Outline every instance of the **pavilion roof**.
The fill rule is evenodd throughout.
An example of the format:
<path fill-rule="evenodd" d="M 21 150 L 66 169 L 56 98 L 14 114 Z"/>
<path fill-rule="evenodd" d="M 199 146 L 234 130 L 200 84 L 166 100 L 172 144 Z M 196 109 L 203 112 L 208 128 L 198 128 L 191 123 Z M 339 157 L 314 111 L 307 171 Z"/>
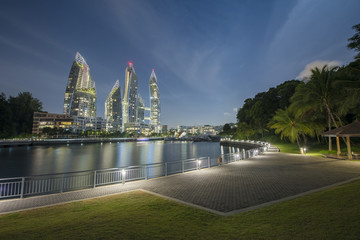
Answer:
<path fill-rule="evenodd" d="M 360 137 L 360 122 L 356 120 L 352 123 L 338 128 L 327 131 L 321 134 L 321 135 L 326 136 L 337 137 L 335 136 L 344 137 Z"/>

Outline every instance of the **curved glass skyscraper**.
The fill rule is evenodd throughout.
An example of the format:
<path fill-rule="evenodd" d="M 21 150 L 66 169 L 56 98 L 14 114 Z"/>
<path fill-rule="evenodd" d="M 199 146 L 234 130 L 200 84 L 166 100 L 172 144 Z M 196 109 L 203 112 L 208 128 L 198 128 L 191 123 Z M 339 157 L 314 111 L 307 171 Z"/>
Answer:
<path fill-rule="evenodd" d="M 64 104 L 64 114 L 73 116 L 90 117 L 96 117 L 96 94 L 95 83 L 92 79 L 90 75 L 90 70 L 88 65 L 83 57 L 77 52 L 71 68 L 65 93 Z"/>
<path fill-rule="evenodd" d="M 160 111 L 161 113 L 160 104 L 160 94 L 156 76 L 153 68 L 152 71 L 149 82 L 150 88 L 150 124 L 156 128 L 157 127 L 159 127 L 160 123 Z"/>
<path fill-rule="evenodd" d="M 135 123 L 136 121 L 137 94 L 138 84 L 138 79 L 134 69 L 133 65 L 130 61 L 129 64 L 125 71 L 125 81 L 123 97 L 122 105 L 123 109 L 122 120 L 122 126 L 123 132 L 125 128 L 125 124 L 130 123 Z"/>
<path fill-rule="evenodd" d="M 117 80 L 114 85 L 105 102 L 105 119 L 110 122 L 117 122 L 121 124 L 122 116 L 121 96 L 119 80 Z"/>

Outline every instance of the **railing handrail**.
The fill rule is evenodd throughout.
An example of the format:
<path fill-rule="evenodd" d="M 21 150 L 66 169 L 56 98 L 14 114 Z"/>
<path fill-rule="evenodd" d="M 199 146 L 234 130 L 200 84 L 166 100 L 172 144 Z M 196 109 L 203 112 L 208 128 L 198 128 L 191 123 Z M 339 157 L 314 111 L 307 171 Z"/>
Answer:
<path fill-rule="evenodd" d="M 191 171 L 214 166 L 218 166 L 212 160 L 217 158 L 205 157 L 199 157 L 195 158 L 167 162 L 144 164 L 132 166 L 96 170 L 78 171 L 61 173 L 38 175 L 24 177 L 0 178 L 0 198 L 18 197 L 22 198 L 25 196 L 37 194 L 42 195 L 55 192 L 72 191 L 77 189 L 81 189 L 117 183 L 145 179 L 153 178 Z M 252 157 L 266 150 L 266 146 L 247 150 L 225 154 L 220 154 L 223 158 L 223 164 L 227 164 L 236 161 Z M 176 164 L 181 163 L 181 167 L 172 167 L 168 168 L 169 164 Z M 160 170 L 151 167 L 160 167 Z"/>
<path fill-rule="evenodd" d="M 194 158 L 179 160 L 166 162 L 156 163 L 142 164 L 136 165 L 124 166 L 113 168 L 107 168 L 90 170 L 76 171 L 67 172 L 57 173 L 42 174 L 36 175 L 30 175 L 21 177 L 17 177 L 5 178 L 0 179 L 0 181 L 3 180 L 19 179 L 23 178 L 42 177 L 49 176 L 64 175 L 75 174 L 86 173 L 90 172 L 91 173 L 95 171 L 99 172 L 115 170 L 119 170 L 131 168 L 136 168 L 148 166 L 157 165 L 162 165 L 165 163 L 176 163 L 186 161 L 192 161 L 208 158 L 206 157 L 197 157 L 199 158 Z"/>

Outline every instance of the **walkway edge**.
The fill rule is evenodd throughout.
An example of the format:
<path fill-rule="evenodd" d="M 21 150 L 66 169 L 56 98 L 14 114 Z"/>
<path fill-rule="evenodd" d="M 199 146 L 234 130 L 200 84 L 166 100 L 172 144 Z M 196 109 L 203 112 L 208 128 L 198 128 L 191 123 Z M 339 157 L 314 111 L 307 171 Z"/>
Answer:
<path fill-rule="evenodd" d="M 336 183 L 323 187 L 304 192 L 302 193 L 287 197 L 272 201 L 258 205 L 246 208 L 235 210 L 221 214 L 224 216 L 231 216 L 240 213 L 247 212 L 261 208 L 273 205 L 282 202 L 290 200 L 304 196 L 314 193 L 329 189 L 335 187 L 359 180 L 360 180 L 360 176 L 353 178 L 340 182 Z"/>
<path fill-rule="evenodd" d="M 100 198 L 107 197 L 115 195 L 123 194 L 124 193 L 128 193 L 132 192 L 141 191 L 141 189 L 134 189 L 132 190 L 131 190 L 120 192 L 113 193 L 100 196 L 84 198 L 73 200 L 61 202 L 39 206 L 27 208 L 20 209 L 16 210 L 12 210 L 7 212 L 0 212 L 0 216 L 2 215 L 19 212 L 37 209 L 54 206 L 76 202 L 83 201 Z M 79 190 L 82 191 L 84 190 Z M 60 194 L 62 193 L 57 193 Z M 17 199 L 20 200 L 22 199 Z"/>

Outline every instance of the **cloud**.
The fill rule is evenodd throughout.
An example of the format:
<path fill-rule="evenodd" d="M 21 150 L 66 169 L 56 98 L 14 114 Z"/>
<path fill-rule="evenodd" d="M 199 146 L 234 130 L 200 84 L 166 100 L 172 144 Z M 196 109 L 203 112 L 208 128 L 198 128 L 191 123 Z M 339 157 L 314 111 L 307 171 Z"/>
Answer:
<path fill-rule="evenodd" d="M 316 60 L 306 65 L 304 69 L 296 78 L 297 79 L 302 80 L 307 78 L 311 76 L 311 70 L 317 67 L 321 69 L 321 68 L 326 65 L 329 67 L 341 66 L 341 62 L 335 60 L 333 61 L 328 61 Z"/>
<path fill-rule="evenodd" d="M 28 22 L 24 21 L 23 21 L 19 18 L 9 13 L 4 12 L 0 12 L 0 17 L 2 21 L 6 21 L 6 24 L 12 25 L 14 29 L 24 33 L 28 36 L 34 37 L 35 38 L 39 41 L 46 44 L 50 45 L 54 48 L 56 48 L 62 51 L 73 54 L 73 51 L 70 49 L 65 45 L 57 40 L 48 36 L 51 36 L 43 31 L 40 26 L 33 28 L 35 27 Z M 29 50 L 23 48 L 22 50 L 29 53 Z M 15 45 L 17 44 L 13 44 L 13 48 L 14 47 L 21 49 Z M 3 37 L 2 41 L 7 41 Z M 12 44 L 6 43 L 10 46 Z"/>
<path fill-rule="evenodd" d="M 224 112 L 225 117 L 226 116 L 229 116 L 232 115 L 228 112 Z"/>
<path fill-rule="evenodd" d="M 238 108 L 233 108 L 233 110 L 236 114 L 238 112 Z"/>

